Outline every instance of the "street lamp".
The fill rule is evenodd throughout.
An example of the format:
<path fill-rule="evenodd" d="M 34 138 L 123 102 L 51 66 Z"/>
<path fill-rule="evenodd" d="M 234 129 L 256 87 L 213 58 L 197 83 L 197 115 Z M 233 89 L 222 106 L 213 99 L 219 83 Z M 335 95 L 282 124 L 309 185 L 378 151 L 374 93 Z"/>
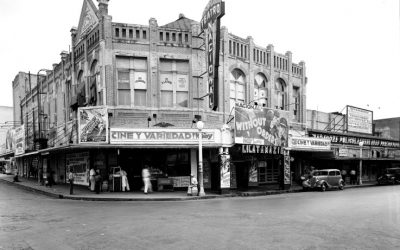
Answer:
<path fill-rule="evenodd" d="M 202 146 L 202 130 L 204 127 L 204 121 L 203 123 L 200 119 L 196 124 L 199 131 L 199 156 L 198 163 L 199 181 L 200 188 L 198 196 L 205 196 L 203 181 L 203 165 Z"/>
<path fill-rule="evenodd" d="M 362 185 L 362 148 L 364 144 L 364 143 L 362 140 L 360 143 L 359 141 L 360 151 L 360 155 L 359 170 L 359 185 Z"/>

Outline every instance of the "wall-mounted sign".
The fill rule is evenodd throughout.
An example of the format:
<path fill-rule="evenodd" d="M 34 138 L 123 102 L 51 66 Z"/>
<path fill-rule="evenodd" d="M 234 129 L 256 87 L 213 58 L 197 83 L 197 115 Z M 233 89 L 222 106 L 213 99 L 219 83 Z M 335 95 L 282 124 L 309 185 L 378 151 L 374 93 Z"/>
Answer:
<path fill-rule="evenodd" d="M 91 107 L 89 108 L 78 108 L 78 143 L 108 143 L 108 114 L 107 109 L 102 107 L 100 108 L 96 107 L 96 108 Z"/>
<path fill-rule="evenodd" d="M 235 143 L 244 144 L 269 145 L 283 147 L 287 147 L 288 129 L 288 121 L 286 112 L 264 108 L 257 108 L 253 109 L 245 107 L 241 107 L 238 103 L 235 109 Z"/>
<path fill-rule="evenodd" d="M 328 133 L 316 131 L 308 131 L 310 137 L 328 139 L 330 140 L 332 144 L 358 145 L 361 142 L 365 143 L 362 145 L 367 146 L 375 146 L 398 148 L 400 147 L 400 143 L 399 141 L 391 140 L 376 138 L 372 139 L 373 138 L 365 138 L 361 137 L 338 134 Z"/>
<path fill-rule="evenodd" d="M 341 157 L 348 157 L 349 155 L 349 150 L 346 148 L 339 148 L 338 152 L 338 156 Z"/>
<path fill-rule="evenodd" d="M 371 134 L 373 133 L 372 129 L 373 119 L 373 111 L 363 109 L 351 106 L 347 105 L 349 106 L 346 106 L 347 114 L 347 131 L 360 133 Z"/>
<path fill-rule="evenodd" d="M 88 185 L 88 181 L 89 175 L 88 177 L 89 169 L 89 153 L 87 152 L 82 152 L 78 153 L 66 154 L 66 169 L 68 172 L 71 168 L 73 170 L 75 175 L 74 179 L 74 183 L 80 185 Z"/>
<path fill-rule="evenodd" d="M 110 128 L 110 144 L 144 144 L 142 143 L 150 144 L 170 144 L 197 145 L 199 138 L 199 133 L 197 129 L 139 129 L 117 128 Z M 213 143 L 220 143 L 221 139 L 221 134 L 219 130 L 207 129 L 203 129 L 202 132 L 202 140 L 205 145 Z"/>
<path fill-rule="evenodd" d="M 220 182 L 221 188 L 230 188 L 231 171 L 230 168 L 230 155 L 222 154 L 220 156 Z"/>
<path fill-rule="evenodd" d="M 19 155 L 24 154 L 25 150 L 25 125 L 22 125 L 18 127 L 15 129 L 14 139 L 15 137 L 15 155 Z"/>
<path fill-rule="evenodd" d="M 220 0 L 210 0 L 205 9 L 203 13 L 202 18 L 200 24 L 202 31 L 205 31 L 206 41 L 206 55 L 207 61 L 208 83 L 209 93 L 211 93 L 209 100 L 209 106 L 214 110 L 216 110 L 218 106 L 218 75 L 220 44 L 220 19 L 225 13 L 225 3 Z"/>
<path fill-rule="evenodd" d="M 289 142 L 288 144 L 289 148 L 294 149 L 311 149 L 326 150 L 330 150 L 331 148 L 331 141 L 328 139 L 323 139 L 308 137 L 296 137 L 294 136 L 289 138 Z"/>
<path fill-rule="evenodd" d="M 274 154 L 272 155 L 282 154 L 282 147 L 276 146 L 272 146 L 254 145 L 241 145 L 241 152 L 244 154 Z"/>

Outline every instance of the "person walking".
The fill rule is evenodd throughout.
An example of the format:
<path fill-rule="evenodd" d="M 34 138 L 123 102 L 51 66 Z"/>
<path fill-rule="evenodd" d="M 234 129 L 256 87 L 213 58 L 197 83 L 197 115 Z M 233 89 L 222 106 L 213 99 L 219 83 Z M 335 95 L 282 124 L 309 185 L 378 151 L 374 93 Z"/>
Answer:
<path fill-rule="evenodd" d="M 74 180 L 75 174 L 74 176 L 73 170 L 71 167 L 68 175 L 68 180 L 70 184 L 70 195 L 73 195 L 73 190 Z"/>
<path fill-rule="evenodd" d="M 128 180 L 126 170 L 125 172 L 122 168 L 120 172 L 122 184 L 122 190 L 123 192 L 128 191 L 130 191 L 129 183 Z"/>
<path fill-rule="evenodd" d="M 148 192 L 152 192 L 152 186 L 150 180 L 150 173 L 148 167 L 149 166 L 145 166 L 142 170 L 142 175 L 144 186 L 144 194 L 148 194 Z"/>
<path fill-rule="evenodd" d="M 343 181 L 344 181 L 344 184 L 346 184 L 346 180 L 347 172 L 345 169 L 342 169 L 341 173 Z"/>
<path fill-rule="evenodd" d="M 357 178 L 356 177 L 356 172 L 353 168 L 350 172 L 350 183 L 351 185 L 355 185 L 356 183 Z"/>
<path fill-rule="evenodd" d="M 100 171 L 97 169 L 94 177 L 95 181 L 95 190 L 96 194 L 99 194 L 100 193 L 102 178 L 100 174 Z"/>
<path fill-rule="evenodd" d="M 91 191 L 95 191 L 95 178 L 96 172 L 94 168 L 91 168 L 89 174 L 89 186 Z"/>

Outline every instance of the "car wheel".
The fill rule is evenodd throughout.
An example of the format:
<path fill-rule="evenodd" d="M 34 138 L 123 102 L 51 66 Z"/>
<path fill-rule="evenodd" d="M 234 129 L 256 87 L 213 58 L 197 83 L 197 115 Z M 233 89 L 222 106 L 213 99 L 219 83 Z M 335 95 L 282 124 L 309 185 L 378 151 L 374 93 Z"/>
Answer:
<path fill-rule="evenodd" d="M 339 185 L 339 189 L 342 190 L 344 189 L 344 185 L 343 181 L 340 181 Z"/>
<path fill-rule="evenodd" d="M 321 191 L 324 192 L 325 192 L 327 187 L 326 184 L 322 184 L 321 187 Z"/>

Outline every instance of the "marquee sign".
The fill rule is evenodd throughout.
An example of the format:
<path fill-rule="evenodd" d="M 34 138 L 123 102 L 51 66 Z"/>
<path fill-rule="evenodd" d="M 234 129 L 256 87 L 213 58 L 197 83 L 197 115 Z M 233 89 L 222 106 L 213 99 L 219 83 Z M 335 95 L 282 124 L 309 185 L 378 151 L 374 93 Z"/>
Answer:
<path fill-rule="evenodd" d="M 218 107 L 218 71 L 219 63 L 220 41 L 220 19 L 225 13 L 225 3 L 220 0 L 210 0 L 205 9 L 203 13 L 202 18 L 200 24 L 202 31 L 205 31 L 206 41 L 207 72 L 208 74 L 208 93 L 210 93 L 209 101 L 209 105 L 211 109 L 216 110 Z"/>
<path fill-rule="evenodd" d="M 199 138 L 199 133 L 197 129 L 141 129 L 119 128 L 110 128 L 110 143 L 113 144 L 144 144 L 142 143 L 151 144 L 163 145 L 167 144 L 197 145 Z M 202 140 L 204 144 L 217 143 L 221 142 L 221 136 L 218 130 L 208 129 L 202 129 Z"/>
<path fill-rule="evenodd" d="M 289 148 L 294 149 L 311 149 L 326 150 L 330 150 L 331 148 L 331 142 L 329 139 L 325 139 L 305 137 L 294 137 L 294 136 L 289 138 Z"/>

